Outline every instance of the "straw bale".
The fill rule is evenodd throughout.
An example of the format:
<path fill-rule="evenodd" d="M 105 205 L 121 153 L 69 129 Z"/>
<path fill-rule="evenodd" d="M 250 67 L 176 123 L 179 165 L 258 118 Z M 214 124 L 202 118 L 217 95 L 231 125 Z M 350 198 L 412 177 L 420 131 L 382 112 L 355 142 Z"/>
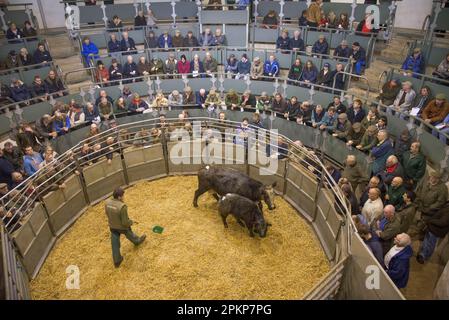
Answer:
<path fill-rule="evenodd" d="M 109 232 L 103 201 L 89 209 L 56 244 L 36 279 L 31 284 L 33 299 L 299 299 L 319 281 L 329 270 L 329 264 L 310 226 L 280 197 L 276 198 L 277 209 L 269 211 L 265 205 L 264 214 L 268 222 L 272 223 L 266 238 L 252 237 L 229 215 L 228 220 L 229 228 L 225 229 L 218 213 L 216 200 L 208 192 L 199 199 L 199 209 L 192 206 L 193 194 L 197 187 L 197 178 L 192 176 L 177 176 L 138 184 L 126 190 L 125 197 L 131 219 L 138 222 L 132 229 L 139 235 L 146 232 L 148 238 L 141 246 L 135 247 L 122 236 L 121 241 L 121 250 L 124 260 L 119 269 L 113 267 Z M 68 290 L 65 285 L 67 277 L 66 268 L 70 265 L 77 265 L 80 271 L 80 290 Z M 161 235 L 151 231 L 156 224 L 165 228 Z"/>

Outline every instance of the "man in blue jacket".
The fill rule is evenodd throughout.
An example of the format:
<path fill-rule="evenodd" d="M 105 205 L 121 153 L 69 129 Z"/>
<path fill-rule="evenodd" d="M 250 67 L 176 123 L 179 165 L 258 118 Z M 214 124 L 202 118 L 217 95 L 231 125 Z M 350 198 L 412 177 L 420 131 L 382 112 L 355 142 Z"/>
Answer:
<path fill-rule="evenodd" d="M 164 49 L 172 48 L 173 47 L 171 34 L 170 36 L 168 33 L 168 31 L 164 31 L 164 33 L 159 36 L 158 41 L 158 47 Z"/>
<path fill-rule="evenodd" d="M 35 152 L 31 146 L 26 146 L 24 152 L 25 154 L 23 158 L 24 158 L 24 169 L 27 175 L 30 176 L 32 175 L 39 170 L 40 165 L 43 161 L 42 157 L 39 153 Z"/>
<path fill-rule="evenodd" d="M 279 36 L 276 42 L 276 47 L 277 49 L 286 50 L 291 50 L 291 44 L 290 39 L 288 35 L 288 31 L 287 30 L 283 30 L 281 36 Z"/>
<path fill-rule="evenodd" d="M 237 79 L 241 79 L 244 78 L 250 74 L 251 64 L 251 62 L 249 61 L 246 53 L 244 53 L 241 58 L 239 62 L 237 64 L 237 74 L 235 78 Z"/>
<path fill-rule="evenodd" d="M 389 250 L 385 256 L 384 262 L 386 269 L 388 275 L 398 288 L 405 288 L 408 282 L 410 269 L 410 259 L 413 255 L 413 251 L 411 247 L 411 240 L 409 235 L 405 233 L 402 233 L 397 235 L 394 239 L 394 246 Z"/>
<path fill-rule="evenodd" d="M 31 93 L 27 87 L 25 86 L 21 80 L 13 80 L 13 85 L 11 88 L 11 94 L 14 101 L 18 102 L 31 99 L 32 98 Z M 25 104 L 29 104 L 29 101 L 28 103 Z"/>
<path fill-rule="evenodd" d="M 317 54 L 323 55 L 327 55 L 329 51 L 329 47 L 325 37 L 324 35 L 320 35 L 319 38 L 314 44 L 312 48 L 312 53 Z"/>
<path fill-rule="evenodd" d="M 92 42 L 90 40 L 87 36 L 83 39 L 82 50 L 81 54 L 83 55 L 84 61 L 84 65 L 85 67 L 89 67 L 91 61 L 99 58 L 98 54 L 99 50 L 96 45 Z"/>
<path fill-rule="evenodd" d="M 137 50 L 133 38 L 129 37 L 128 32 L 126 32 L 126 31 L 122 33 L 122 39 L 120 43 L 121 49 L 121 51 L 124 51 L 123 55 L 128 54 L 132 54 L 137 53 L 136 50 Z"/>
<path fill-rule="evenodd" d="M 264 75 L 268 77 L 277 77 L 279 73 L 280 69 L 279 64 L 274 55 L 270 55 L 268 60 L 265 62 L 264 67 Z"/>
<path fill-rule="evenodd" d="M 341 44 L 336 48 L 335 49 L 333 55 L 335 57 L 349 58 L 351 50 L 348 45 L 348 44 L 347 40 L 342 40 Z"/>
<path fill-rule="evenodd" d="M 44 43 L 39 43 L 37 48 L 33 56 L 36 64 L 45 63 L 52 61 L 52 58 L 49 52 L 49 51 L 46 50 L 45 47 Z"/>
<path fill-rule="evenodd" d="M 352 48 L 349 56 L 353 64 L 354 68 L 354 73 L 360 76 L 362 72 L 362 68 L 366 65 L 366 52 L 364 48 L 360 46 L 359 42 L 355 42 L 352 44 Z"/>
<path fill-rule="evenodd" d="M 117 53 L 121 51 L 121 44 L 117 39 L 116 34 L 112 33 L 110 36 L 110 40 L 108 42 L 108 51 L 111 56 L 117 59 L 119 59 Z"/>
<path fill-rule="evenodd" d="M 204 108 L 206 107 L 205 102 L 207 98 L 207 93 L 205 89 L 203 88 L 201 88 L 196 94 L 196 103 L 200 108 Z"/>
<path fill-rule="evenodd" d="M 425 65 L 424 58 L 421 52 L 421 48 L 415 48 L 412 55 L 408 56 L 404 62 L 402 66 L 402 71 L 403 69 L 407 76 L 412 76 L 415 78 L 419 78 L 419 74 L 424 74 L 425 72 Z"/>

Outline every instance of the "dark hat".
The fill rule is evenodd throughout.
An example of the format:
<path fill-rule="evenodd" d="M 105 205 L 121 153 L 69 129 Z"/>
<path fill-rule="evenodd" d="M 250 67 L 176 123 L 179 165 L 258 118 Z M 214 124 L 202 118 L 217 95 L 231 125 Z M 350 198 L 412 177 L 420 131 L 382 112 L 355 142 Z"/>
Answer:
<path fill-rule="evenodd" d="M 353 42 L 353 46 L 360 46 L 359 42 L 355 41 L 357 42 Z"/>
<path fill-rule="evenodd" d="M 15 50 L 11 50 L 10 52 L 9 50 L 9 55 L 16 55 L 16 51 Z"/>
<path fill-rule="evenodd" d="M 324 67 L 330 68 L 330 63 L 326 62 L 324 65 Z"/>
<path fill-rule="evenodd" d="M 245 52 L 242 56 L 242 58 L 248 59 L 247 58 L 247 54 Z"/>

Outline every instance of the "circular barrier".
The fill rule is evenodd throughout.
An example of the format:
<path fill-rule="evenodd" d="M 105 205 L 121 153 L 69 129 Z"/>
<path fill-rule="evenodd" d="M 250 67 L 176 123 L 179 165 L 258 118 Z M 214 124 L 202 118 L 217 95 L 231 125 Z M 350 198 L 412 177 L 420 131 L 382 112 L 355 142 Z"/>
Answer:
<path fill-rule="evenodd" d="M 293 141 L 299 132 L 295 130 L 288 135 L 253 127 L 250 131 L 258 136 L 251 135 L 246 139 L 235 132 L 238 122 L 207 117 L 205 111 L 196 109 L 196 114 L 189 119 L 189 123 L 174 116 L 175 111 L 167 112 L 167 120 L 163 121 L 155 114 L 149 119 L 138 121 L 128 116 L 130 122 L 110 129 L 76 144 L 19 186 L 9 197 L 5 207 L 17 216 L 23 216 L 21 226 L 12 219 L 6 223 L 29 278 L 36 277 L 51 249 L 57 240 L 82 214 L 91 205 L 97 203 L 110 195 L 114 187 L 132 185 L 142 180 L 151 180 L 174 175 L 194 175 L 206 163 L 214 162 L 239 170 L 264 183 L 276 182 L 276 192 L 281 196 L 311 225 L 331 266 L 329 273 L 305 295 L 304 299 L 338 298 L 399 299 L 403 297 L 355 232 L 345 200 L 316 154 L 303 147 L 298 147 Z M 380 288 L 366 289 L 367 266 L 378 267 Z M 97 153 L 89 156 L 82 154 L 84 144 L 94 147 Z M 291 121 L 279 119 L 285 131 Z M 150 138 L 150 129 L 160 130 L 160 134 Z M 268 149 L 274 155 L 283 155 L 280 160 L 275 157 L 266 157 Z M 337 213 L 336 202 L 340 205 L 342 215 Z M 232 113 L 243 118 L 245 112 Z M 271 159 L 277 163 L 273 170 Z M 278 146 L 277 141 L 284 142 Z"/>

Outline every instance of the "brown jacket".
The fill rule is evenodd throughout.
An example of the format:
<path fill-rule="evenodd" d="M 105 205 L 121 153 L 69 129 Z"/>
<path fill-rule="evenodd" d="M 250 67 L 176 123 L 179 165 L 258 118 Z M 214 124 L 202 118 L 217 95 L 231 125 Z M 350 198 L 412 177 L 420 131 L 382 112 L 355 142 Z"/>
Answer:
<path fill-rule="evenodd" d="M 438 123 L 442 121 L 443 121 L 447 114 L 449 114 L 449 102 L 445 101 L 442 107 L 437 107 L 435 101 L 437 100 L 433 99 L 427 105 L 424 109 L 422 113 L 422 118 L 425 120 L 430 119 L 432 123 Z"/>
<path fill-rule="evenodd" d="M 321 7 L 316 2 L 312 2 L 307 11 L 307 20 L 310 22 L 320 24 L 321 18 Z"/>

